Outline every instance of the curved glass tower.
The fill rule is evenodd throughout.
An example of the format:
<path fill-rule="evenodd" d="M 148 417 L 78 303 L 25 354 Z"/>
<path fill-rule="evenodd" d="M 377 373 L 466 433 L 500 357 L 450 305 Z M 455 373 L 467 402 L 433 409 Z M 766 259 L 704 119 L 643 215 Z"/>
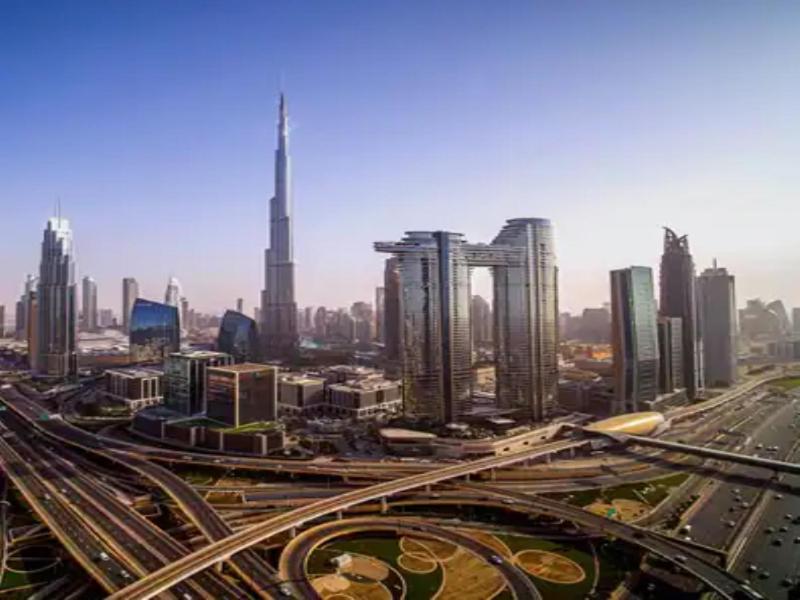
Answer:
<path fill-rule="evenodd" d="M 130 353 L 132 362 L 161 362 L 171 353 L 180 351 L 180 325 L 177 307 L 139 298 L 134 302 L 130 322 Z"/>
<path fill-rule="evenodd" d="M 255 321 L 238 311 L 226 310 L 220 325 L 217 342 L 218 351 L 233 355 L 235 363 L 250 362 L 256 362 L 260 357 L 260 347 L 257 327 Z"/>

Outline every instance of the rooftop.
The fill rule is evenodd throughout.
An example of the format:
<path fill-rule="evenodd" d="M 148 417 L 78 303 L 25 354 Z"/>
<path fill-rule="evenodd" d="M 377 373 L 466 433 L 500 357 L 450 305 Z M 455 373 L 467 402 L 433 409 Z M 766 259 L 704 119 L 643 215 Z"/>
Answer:
<path fill-rule="evenodd" d="M 228 354 L 221 352 L 205 350 L 187 350 L 185 351 L 170 353 L 170 357 L 175 357 L 192 359 L 215 358 L 228 357 Z"/>
<path fill-rule="evenodd" d="M 397 440 L 413 440 L 418 441 L 431 440 L 437 437 L 435 434 L 421 431 L 399 428 L 382 428 L 379 432 L 380 436 L 385 439 L 390 441 Z"/>
<path fill-rule="evenodd" d="M 148 377 L 163 376 L 163 370 L 149 367 L 132 367 L 128 368 L 107 369 L 105 373 L 109 373 L 123 377 L 134 378 L 141 378 Z"/>
<path fill-rule="evenodd" d="M 209 370 L 239 373 L 257 372 L 267 370 L 272 370 L 277 371 L 277 367 L 270 365 L 254 363 L 242 363 L 240 364 L 235 364 L 220 366 L 209 367 Z"/>

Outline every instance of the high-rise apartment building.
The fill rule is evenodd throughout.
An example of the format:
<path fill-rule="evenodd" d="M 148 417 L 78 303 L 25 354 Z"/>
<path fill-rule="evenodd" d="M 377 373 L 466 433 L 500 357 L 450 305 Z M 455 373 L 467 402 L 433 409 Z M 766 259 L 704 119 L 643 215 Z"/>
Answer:
<path fill-rule="evenodd" d="M 93 331 L 97 330 L 98 324 L 97 291 L 97 286 L 96 281 L 91 277 L 87 276 L 82 279 L 82 314 L 81 327 L 83 331 Z"/>
<path fill-rule="evenodd" d="M 113 311 L 112 309 L 100 309 L 98 312 L 99 316 L 99 320 L 98 318 L 100 328 L 107 328 L 115 326 L 116 324 Z"/>
<path fill-rule="evenodd" d="M 288 117 L 285 99 L 281 93 L 279 109 L 278 144 L 275 155 L 275 193 L 270 202 L 270 246 L 265 252 L 265 288 L 262 292 L 261 308 L 262 312 L 262 323 L 261 332 L 264 339 L 263 349 L 267 356 L 279 357 L 294 354 L 298 341 L 297 316 L 297 307 L 295 299 L 295 267 L 293 256 L 292 202 L 290 174 L 290 159 L 288 151 Z"/>
<path fill-rule="evenodd" d="M 682 328 L 681 319 L 676 317 L 659 317 L 658 322 L 659 366 L 659 391 L 664 394 L 668 394 L 684 387 L 682 370 L 683 366 L 682 355 L 683 344 L 682 339 Z"/>
<path fill-rule="evenodd" d="M 610 275 L 612 308 L 612 342 L 614 362 L 614 404 L 612 412 L 616 414 L 636 412 L 656 400 L 659 392 L 659 352 L 656 303 L 654 295 L 652 271 L 649 267 L 633 266 L 628 268 L 611 271 Z"/>
<path fill-rule="evenodd" d="M 725 268 L 718 268 L 715 260 L 713 267 L 704 271 L 697 279 L 698 321 L 702 329 L 704 374 L 706 385 L 713 386 L 732 386 L 737 378 L 737 313 L 735 297 L 735 283 L 734 276 L 730 275 Z"/>
<path fill-rule="evenodd" d="M 75 270 L 72 232 L 68 222 L 59 215 L 48 220 L 43 236 L 41 251 L 40 273 L 37 292 L 38 312 L 38 355 L 36 361 L 36 373 L 42 376 L 56 378 L 69 378 L 77 376 L 76 317 L 77 316 Z"/>
<path fill-rule="evenodd" d="M 480 295 L 473 295 L 471 301 L 471 307 L 472 337 L 473 346 L 488 344 L 492 342 L 492 332 L 493 328 L 491 304 Z"/>
<path fill-rule="evenodd" d="M 123 329 L 126 333 L 130 332 L 131 314 L 135 300 L 139 297 L 139 288 L 137 280 L 134 278 L 129 277 L 123 279 L 122 300 L 122 317 Z"/>
<path fill-rule="evenodd" d="M 384 339 L 384 357 L 392 365 L 398 364 L 402 354 L 402 310 L 399 262 L 396 257 L 391 257 L 385 260 L 384 275 L 383 331 Z"/>
<path fill-rule="evenodd" d="M 376 242 L 376 250 L 394 254 L 397 263 L 401 318 L 401 358 L 404 386 L 404 409 L 409 414 L 448 422 L 458 420 L 468 413 L 471 403 L 471 298 L 470 271 L 473 266 L 492 268 L 494 283 L 495 329 L 493 333 L 497 375 L 497 405 L 521 417 L 537 421 L 545 420 L 555 407 L 557 388 L 557 283 L 552 231 L 549 221 L 542 219 L 514 219 L 509 221 L 491 244 L 468 245 L 461 234 L 446 232 L 408 232 L 401 242 Z M 387 347 L 389 319 L 388 300 L 390 295 L 387 285 Z"/>
<path fill-rule="evenodd" d="M 203 351 L 174 352 L 166 358 L 164 365 L 165 389 L 165 404 L 170 408 L 183 414 L 190 415 L 197 414 L 205 411 L 206 370 L 210 367 L 231 365 L 234 361 L 231 356 L 221 352 Z"/>
<path fill-rule="evenodd" d="M 688 398 L 695 399 L 704 386 L 703 373 L 703 344 L 697 318 L 695 278 L 695 270 L 692 256 L 689 250 L 688 238 L 684 235 L 680 237 L 671 229 L 665 228 L 664 246 L 660 271 L 660 315 L 667 317 L 681 317 L 683 352 L 683 376 Z"/>

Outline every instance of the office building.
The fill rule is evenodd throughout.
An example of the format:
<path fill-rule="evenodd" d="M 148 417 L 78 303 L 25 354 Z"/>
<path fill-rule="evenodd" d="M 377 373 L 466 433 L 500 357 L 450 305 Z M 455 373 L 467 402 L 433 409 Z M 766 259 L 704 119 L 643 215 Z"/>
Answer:
<path fill-rule="evenodd" d="M 231 355 L 236 363 L 254 362 L 260 359 L 260 342 L 256 322 L 240 312 L 229 310 L 224 313 L 220 326 L 217 341 L 217 350 Z"/>
<path fill-rule="evenodd" d="M 618 414 L 639 411 L 656 400 L 659 392 L 659 352 L 656 301 L 654 295 L 652 271 L 649 267 L 634 266 L 610 272 L 612 310 L 612 342 L 614 361 L 614 379 L 615 397 L 612 412 Z"/>
<path fill-rule="evenodd" d="M 131 368 L 110 369 L 105 372 L 105 393 L 112 400 L 126 404 L 133 413 L 147 407 L 162 404 L 163 400 L 163 371 L 159 369 L 143 367 Z"/>
<path fill-rule="evenodd" d="M 325 389 L 326 379 L 302 374 L 286 374 L 279 376 L 278 393 L 279 411 L 282 416 L 308 415 L 321 412 L 325 402 Z"/>
<path fill-rule="evenodd" d="M 290 159 L 288 151 L 288 117 L 285 99 L 281 93 L 279 111 L 278 136 L 278 145 L 275 156 L 275 193 L 270 202 L 270 246 L 265 252 L 265 288 L 262 292 L 261 308 L 263 320 L 261 330 L 264 340 L 263 349 L 267 356 L 276 357 L 294 355 L 298 341 L 297 318 L 297 306 L 295 300 L 295 269 L 293 253 L 292 200 L 291 188 Z"/>
<path fill-rule="evenodd" d="M 205 411 L 206 395 L 206 372 L 209 367 L 224 366 L 233 364 L 233 358 L 229 355 L 221 352 L 205 351 L 188 351 L 169 354 L 164 363 L 165 391 L 165 404 L 173 410 L 186 415 L 194 415 Z"/>
<path fill-rule="evenodd" d="M 385 289 L 384 287 L 376 287 L 375 294 L 375 325 L 374 329 L 375 341 L 383 343 L 385 339 L 384 332 Z"/>
<path fill-rule="evenodd" d="M 689 250 L 688 238 L 684 235 L 680 237 L 671 229 L 665 227 L 664 248 L 661 260 L 660 277 L 660 316 L 681 318 L 683 351 L 682 353 L 683 367 L 682 371 L 687 394 L 690 400 L 695 399 L 704 386 L 703 375 L 703 345 L 697 318 L 695 279 L 695 270 L 692 256 Z"/>
<path fill-rule="evenodd" d="M 380 378 L 367 378 L 365 379 L 332 384 L 328 388 L 328 412 L 331 417 L 359 420 L 398 413 L 402 407 L 401 383 Z"/>
<path fill-rule="evenodd" d="M 6 323 L 5 306 L 0 304 L 0 338 L 6 337 Z"/>
<path fill-rule="evenodd" d="M 244 312 L 244 302 L 243 298 L 237 298 L 236 303 L 236 311 L 243 314 Z"/>
<path fill-rule="evenodd" d="M 139 288 L 137 280 L 129 277 L 123 279 L 123 283 L 122 296 L 123 300 L 122 305 L 122 319 L 123 329 L 125 333 L 130 333 L 131 312 L 135 301 L 139 296 Z"/>
<path fill-rule="evenodd" d="M 32 373 L 38 373 L 40 359 L 39 350 L 40 337 L 39 330 L 38 290 L 31 290 L 26 294 L 24 311 L 25 319 L 25 338 L 27 342 L 28 356 L 28 366 Z"/>
<path fill-rule="evenodd" d="M 796 307 L 792 309 L 792 317 L 793 333 L 796 337 L 800 335 L 800 307 Z"/>
<path fill-rule="evenodd" d="M 145 362 L 163 362 L 167 356 L 180 350 L 180 325 L 177 307 L 138 298 L 134 302 L 131 312 L 129 337 L 131 360 L 136 363 Z"/>
<path fill-rule="evenodd" d="M 41 251 L 40 272 L 37 291 L 38 313 L 37 325 L 38 335 L 36 364 L 35 373 L 41 376 L 53 378 L 71 378 L 77 376 L 77 353 L 76 338 L 77 296 L 72 232 L 68 222 L 59 215 L 48 220 L 43 236 Z"/>
<path fill-rule="evenodd" d="M 472 338 L 473 346 L 485 345 L 491 343 L 493 326 L 491 305 L 481 295 L 473 295 L 471 301 L 471 306 Z"/>
<path fill-rule="evenodd" d="M 185 297 L 181 297 L 179 302 L 180 308 L 180 320 L 181 328 L 186 331 L 190 331 L 194 329 L 193 316 L 193 312 L 190 308 L 188 299 Z"/>
<path fill-rule="evenodd" d="M 719 268 L 714 260 L 713 267 L 704 271 L 697 279 L 698 320 L 702 330 L 704 375 L 706 386 L 732 386 L 737 380 L 737 313 L 735 297 L 735 279 L 725 268 Z"/>
<path fill-rule="evenodd" d="M 179 308 L 181 296 L 182 298 L 180 282 L 174 277 L 170 277 L 165 292 L 165 304 Z"/>
<path fill-rule="evenodd" d="M 492 269 L 495 307 L 493 339 L 497 373 L 496 400 L 498 408 L 512 412 L 517 417 L 537 421 L 546 420 L 555 408 L 557 389 L 557 274 L 550 221 L 543 219 L 514 219 L 508 221 L 491 245 L 466 243 L 461 234 L 446 232 L 408 232 L 401 242 L 376 242 L 376 250 L 393 254 L 397 260 L 402 314 L 401 353 L 405 411 L 411 415 L 452 422 L 464 417 L 471 409 L 471 315 L 470 270 L 474 267 L 488 267 Z M 386 313 L 388 334 L 389 309 Z"/>
<path fill-rule="evenodd" d="M 314 337 L 318 339 L 323 339 L 326 335 L 327 315 L 327 311 L 325 307 L 320 307 L 315 311 L 314 320 Z"/>
<path fill-rule="evenodd" d="M 96 331 L 98 327 L 97 289 L 96 281 L 91 277 L 87 276 L 82 279 L 82 318 L 81 322 L 83 331 Z"/>
<path fill-rule="evenodd" d="M 663 394 L 669 394 L 684 387 L 682 370 L 683 366 L 682 355 L 682 326 L 680 318 L 672 317 L 659 317 L 658 322 L 659 366 L 659 392 Z"/>
<path fill-rule="evenodd" d="M 209 367 L 207 373 L 207 404 L 206 417 L 236 427 L 251 423 L 275 421 L 277 417 L 278 381 L 278 367 L 251 363 L 244 363 L 235 365 Z"/>

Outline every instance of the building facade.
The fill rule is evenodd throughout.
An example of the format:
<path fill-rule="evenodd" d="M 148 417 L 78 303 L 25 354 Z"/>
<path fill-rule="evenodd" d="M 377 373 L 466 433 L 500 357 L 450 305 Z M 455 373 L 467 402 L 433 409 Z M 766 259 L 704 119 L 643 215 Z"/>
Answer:
<path fill-rule="evenodd" d="M 659 353 L 656 304 L 654 296 L 652 271 L 649 267 L 635 266 L 610 272 L 612 310 L 612 342 L 614 361 L 614 377 L 615 397 L 612 412 L 616 414 L 636 412 L 642 409 L 644 404 L 654 402 L 659 394 Z"/>
<path fill-rule="evenodd" d="M 96 281 L 91 277 L 87 276 L 82 279 L 82 317 L 81 322 L 83 331 L 96 331 L 98 327 L 97 287 Z"/>
<path fill-rule="evenodd" d="M 137 280 L 129 277 L 123 279 L 122 296 L 122 322 L 124 332 L 130 333 L 131 314 L 135 300 L 139 297 L 139 288 Z"/>
<path fill-rule="evenodd" d="M 332 384 L 328 388 L 328 411 L 330 416 L 354 420 L 370 419 L 382 415 L 388 415 L 400 412 L 402 407 L 401 383 L 380 378 L 369 378 L 364 380 Z"/>
<path fill-rule="evenodd" d="M 263 349 L 267 356 L 276 357 L 292 355 L 296 350 L 298 340 L 297 317 L 297 307 L 295 299 L 295 266 L 293 256 L 292 200 L 291 188 L 290 159 L 288 151 L 288 117 L 285 99 L 281 93 L 279 109 L 278 142 L 275 157 L 275 193 L 270 202 L 270 246 L 265 252 L 265 288 L 262 292 L 261 300 Z"/>
<path fill-rule="evenodd" d="M 683 373 L 682 374 L 683 362 L 682 354 L 683 348 L 681 319 L 676 317 L 659 317 L 658 322 L 659 366 L 659 391 L 663 394 L 668 394 L 684 388 Z"/>
<path fill-rule="evenodd" d="M 170 277 L 165 292 L 165 304 L 176 307 L 180 307 L 180 300 L 182 296 L 180 282 L 174 277 Z"/>
<path fill-rule="evenodd" d="M 717 267 L 715 260 L 713 267 L 704 271 L 697 279 L 697 290 L 699 321 L 702 328 L 704 374 L 706 385 L 713 386 L 732 386 L 737 380 L 737 335 L 738 331 L 735 292 L 735 279 L 726 269 Z"/>
<path fill-rule="evenodd" d="M 273 366 L 249 363 L 234 365 L 209 367 L 207 372 L 208 380 L 206 417 L 236 427 L 257 422 L 269 422 L 277 420 L 278 378 L 278 368 Z"/>
<path fill-rule="evenodd" d="M 321 413 L 326 402 L 325 379 L 318 377 L 300 374 L 286 374 L 279 377 L 279 385 L 278 397 L 280 414 L 286 416 L 311 415 Z"/>
<path fill-rule="evenodd" d="M 76 335 L 77 299 L 72 231 L 67 220 L 59 216 L 49 219 L 44 232 L 41 248 L 40 272 L 37 291 L 38 313 L 37 326 L 38 332 L 37 353 L 35 373 L 41 376 L 53 378 L 71 378 L 77 376 L 77 354 Z"/>
<path fill-rule="evenodd" d="M 385 340 L 384 325 L 385 295 L 385 288 L 381 286 L 376 288 L 375 293 L 375 325 L 374 329 L 375 337 L 375 341 L 383 344 Z"/>
<path fill-rule="evenodd" d="M 137 297 L 131 310 L 129 339 L 131 359 L 133 363 L 152 362 L 163 362 L 167 356 L 180 350 L 180 326 L 178 312 L 176 307 L 143 299 Z"/>
<path fill-rule="evenodd" d="M 206 377 L 207 371 L 210 367 L 231 365 L 234 361 L 231 356 L 222 352 L 202 351 L 189 351 L 187 352 L 176 352 L 169 355 L 164 364 L 165 390 L 165 404 L 174 411 L 187 415 L 194 415 L 204 412 L 206 408 Z"/>
<path fill-rule="evenodd" d="M 399 270 L 399 260 L 395 257 L 390 257 L 385 261 L 384 274 L 384 299 L 383 312 L 384 358 L 392 366 L 392 370 L 397 370 L 394 366 L 399 365 L 402 354 L 402 335 L 403 327 L 402 320 L 400 275 Z"/>
<path fill-rule="evenodd" d="M 556 406 L 558 379 L 557 346 L 557 274 L 551 225 L 546 219 L 513 219 L 508 222 L 491 244 L 468 245 L 461 234 L 446 232 L 408 232 L 401 242 L 376 242 L 376 250 L 393 254 L 397 262 L 401 315 L 401 358 L 405 411 L 411 415 L 450 423 L 461 418 L 471 409 L 471 295 L 470 270 L 474 267 L 490 267 L 493 273 L 495 310 L 493 338 L 497 370 L 496 399 L 499 408 L 514 411 L 517 416 L 536 421 L 545 420 Z M 390 319 L 386 308 L 387 328 Z"/>
<path fill-rule="evenodd" d="M 217 350 L 231 355 L 236 363 L 251 362 L 259 360 L 261 355 L 260 348 L 260 342 L 256 322 L 240 312 L 229 310 L 224 313 L 220 326 L 217 341 Z"/>
<path fill-rule="evenodd" d="M 142 367 L 138 368 L 108 369 L 105 373 L 105 392 L 112 399 L 126 404 L 133 413 L 147 407 L 161 404 L 163 400 L 163 371 L 158 369 Z"/>
<path fill-rule="evenodd" d="M 489 302 L 479 295 L 473 295 L 471 301 L 471 306 L 472 338 L 473 346 L 483 345 L 491 343 L 493 326 L 492 317 L 492 310 Z"/>
<path fill-rule="evenodd" d="M 689 250 L 688 238 L 684 235 L 680 237 L 671 229 L 665 228 L 664 246 L 660 270 L 660 315 L 667 317 L 681 317 L 683 352 L 683 376 L 687 394 L 690 400 L 694 399 L 704 387 L 703 346 L 698 320 L 696 301 L 695 274 L 694 262 Z"/>

